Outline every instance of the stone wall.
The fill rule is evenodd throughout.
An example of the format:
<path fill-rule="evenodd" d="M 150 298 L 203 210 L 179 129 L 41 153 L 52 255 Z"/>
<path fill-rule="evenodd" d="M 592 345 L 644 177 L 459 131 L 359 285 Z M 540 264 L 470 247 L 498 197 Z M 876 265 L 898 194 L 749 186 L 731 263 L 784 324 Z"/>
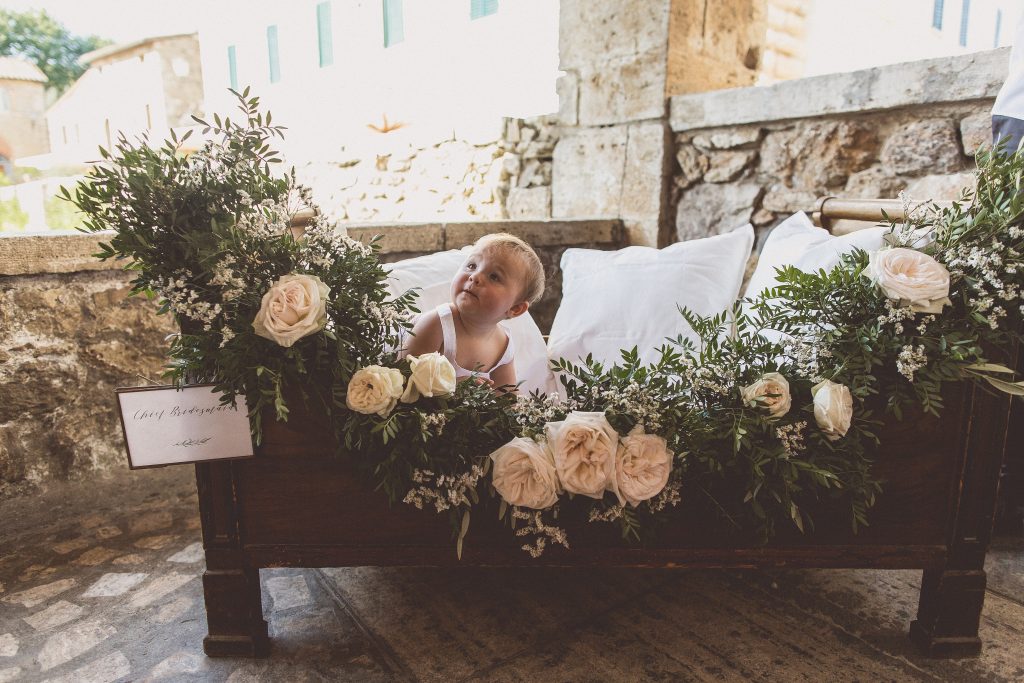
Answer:
<path fill-rule="evenodd" d="M 145 378 L 159 380 L 167 348 L 165 336 L 175 330 L 170 317 L 156 315 L 154 302 L 130 295 L 129 276 L 89 256 L 98 250 L 96 236 L 69 236 L 0 237 L 0 497 L 61 480 L 82 479 L 127 466 L 115 405 L 115 387 L 145 385 Z M 624 246 L 621 222 L 601 221 L 499 222 L 348 226 L 349 233 L 360 240 L 383 234 L 382 260 L 392 261 L 441 250 L 462 247 L 491 232 L 506 231 L 520 235 L 536 246 L 549 276 L 549 286 L 542 300 L 531 310 L 543 331 L 548 332 L 561 294 L 560 256 L 570 246 L 610 249 Z"/>
<path fill-rule="evenodd" d="M 315 199 L 332 218 L 344 222 L 459 220 L 542 220 L 551 217 L 551 167 L 557 129 L 554 115 L 525 119 L 506 119 L 502 138 L 482 145 L 460 140 L 447 140 L 423 149 L 395 144 L 385 133 L 376 149 L 361 152 L 338 162 L 305 164 L 297 169 L 299 181 L 312 187 Z"/>
<path fill-rule="evenodd" d="M 45 83 L 25 80 L 3 79 L 0 83 L 0 89 L 6 91 L 7 110 L 0 110 L 0 154 L 11 160 L 21 157 L 45 153 L 49 150 L 49 139 L 47 126 L 44 114 L 46 106 L 45 101 Z"/>
<path fill-rule="evenodd" d="M 671 98 L 671 118 L 675 147 L 671 209 L 675 219 L 674 239 L 689 239 L 730 230 L 751 220 L 765 234 L 766 229 L 797 210 L 812 211 L 817 197 L 832 195 L 856 198 L 894 198 L 901 189 L 917 200 L 957 198 L 962 188 L 973 184 L 974 151 L 991 140 L 989 113 L 995 96 L 1006 75 L 1007 49 L 785 82 L 771 87 L 747 88 Z"/>

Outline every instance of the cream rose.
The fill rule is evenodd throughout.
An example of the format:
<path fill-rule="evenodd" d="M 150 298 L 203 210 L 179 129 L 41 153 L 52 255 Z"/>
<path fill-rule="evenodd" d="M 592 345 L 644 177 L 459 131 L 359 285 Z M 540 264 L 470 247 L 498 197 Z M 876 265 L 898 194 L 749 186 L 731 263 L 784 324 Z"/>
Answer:
<path fill-rule="evenodd" d="M 828 439 L 836 440 L 845 435 L 850 427 L 853 411 L 853 402 L 851 393 L 848 387 L 828 380 L 824 380 L 812 388 L 814 414 L 816 422 Z"/>
<path fill-rule="evenodd" d="M 618 435 L 607 421 L 603 412 L 572 412 L 563 421 L 546 423 L 545 431 L 560 482 L 566 491 L 600 499 L 606 490 L 611 490 L 619 496 L 615 479 L 615 461 L 618 445 Z"/>
<path fill-rule="evenodd" d="M 621 498 L 634 507 L 638 506 L 640 502 L 652 498 L 661 492 L 667 484 L 673 463 L 673 453 L 669 451 L 666 440 L 656 435 L 632 434 L 620 440 L 616 459 L 615 476 L 618 491 Z"/>
<path fill-rule="evenodd" d="M 322 330 L 326 322 L 326 302 L 330 291 L 328 287 L 315 276 L 300 274 L 288 274 L 278 279 L 263 296 L 260 309 L 252 324 L 256 334 L 271 340 L 284 347 L 291 347 L 298 339 Z"/>
<path fill-rule="evenodd" d="M 779 418 L 787 414 L 791 408 L 792 400 L 788 380 L 778 372 L 770 372 L 764 374 L 753 383 L 741 389 L 741 396 L 744 403 L 751 405 L 759 405 L 767 409 L 771 417 Z"/>
<path fill-rule="evenodd" d="M 931 256 L 917 250 L 902 247 L 881 250 L 871 253 L 865 274 L 880 287 L 887 298 L 908 302 L 913 312 L 940 313 L 943 307 L 951 303 L 948 297 L 950 286 L 950 276 L 948 270 Z"/>
<path fill-rule="evenodd" d="M 531 439 L 519 437 L 514 439 L 491 454 L 493 463 L 492 484 L 503 500 L 512 505 L 534 509 L 548 508 L 557 502 L 560 487 L 551 452 L 544 446 Z"/>
<path fill-rule="evenodd" d="M 398 369 L 371 365 L 357 371 L 350 380 L 347 391 L 346 404 L 349 409 L 364 414 L 376 414 L 384 418 L 392 411 L 403 391 L 404 378 Z"/>
<path fill-rule="evenodd" d="M 416 356 L 408 356 L 411 369 L 411 375 L 401 400 L 406 403 L 414 402 L 422 396 L 429 397 L 442 396 L 453 392 L 456 384 L 456 376 L 455 369 L 445 356 L 436 352 L 432 352 Z"/>

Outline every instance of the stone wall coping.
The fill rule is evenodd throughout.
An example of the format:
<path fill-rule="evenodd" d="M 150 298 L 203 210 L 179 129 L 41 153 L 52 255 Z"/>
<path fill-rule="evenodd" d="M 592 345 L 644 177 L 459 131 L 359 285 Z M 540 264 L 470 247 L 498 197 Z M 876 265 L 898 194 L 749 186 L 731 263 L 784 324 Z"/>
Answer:
<path fill-rule="evenodd" d="M 385 223 L 341 224 L 355 238 L 366 242 L 375 235 L 382 235 L 381 254 L 425 253 L 463 247 L 488 233 L 507 232 L 522 237 L 535 247 L 577 246 L 584 244 L 621 246 L 625 229 L 619 219 L 575 219 L 571 220 L 454 222 L 446 223 Z M 0 235 L 0 276 L 11 276 L 50 273 L 65 273 L 85 271 L 120 270 L 124 262 L 115 260 L 100 261 L 92 256 L 99 251 L 98 243 L 112 237 L 112 231 L 92 234 L 65 233 L 22 235 Z"/>
<path fill-rule="evenodd" d="M 748 87 L 674 96 L 670 100 L 670 125 L 674 132 L 815 117 L 848 113 L 862 113 L 925 105 L 994 99 L 1007 75 L 1010 47 L 976 53 L 909 62 L 844 73 L 829 74 L 782 82 L 769 86 Z"/>

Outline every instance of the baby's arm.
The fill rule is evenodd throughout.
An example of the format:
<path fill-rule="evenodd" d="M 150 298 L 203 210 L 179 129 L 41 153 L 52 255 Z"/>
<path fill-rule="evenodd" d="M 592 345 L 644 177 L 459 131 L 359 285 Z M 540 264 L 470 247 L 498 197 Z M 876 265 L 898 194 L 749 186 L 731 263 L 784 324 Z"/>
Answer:
<path fill-rule="evenodd" d="M 505 385 L 515 385 L 517 381 L 514 365 L 514 360 L 495 369 L 491 373 L 491 378 L 492 384 L 495 388 L 499 388 Z M 515 391 L 515 389 L 510 389 L 506 388 L 505 391 Z"/>
<path fill-rule="evenodd" d="M 409 337 L 403 352 L 403 356 L 418 356 L 425 353 L 436 352 L 441 348 L 443 341 L 443 333 L 439 316 L 435 309 L 419 315 L 412 329 L 413 336 Z"/>

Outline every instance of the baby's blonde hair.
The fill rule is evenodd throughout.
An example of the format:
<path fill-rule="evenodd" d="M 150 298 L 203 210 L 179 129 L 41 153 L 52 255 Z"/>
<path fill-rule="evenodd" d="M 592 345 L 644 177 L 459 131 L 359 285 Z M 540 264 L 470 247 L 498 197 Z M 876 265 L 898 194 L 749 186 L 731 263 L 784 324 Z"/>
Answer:
<path fill-rule="evenodd" d="M 521 261 L 525 268 L 525 280 L 523 284 L 523 299 L 531 304 L 536 302 L 541 296 L 545 288 L 545 275 L 543 266 L 537 254 L 529 244 L 519 237 L 506 233 L 494 233 L 482 237 L 474 244 L 475 248 L 483 250 L 495 249 L 515 254 Z"/>

